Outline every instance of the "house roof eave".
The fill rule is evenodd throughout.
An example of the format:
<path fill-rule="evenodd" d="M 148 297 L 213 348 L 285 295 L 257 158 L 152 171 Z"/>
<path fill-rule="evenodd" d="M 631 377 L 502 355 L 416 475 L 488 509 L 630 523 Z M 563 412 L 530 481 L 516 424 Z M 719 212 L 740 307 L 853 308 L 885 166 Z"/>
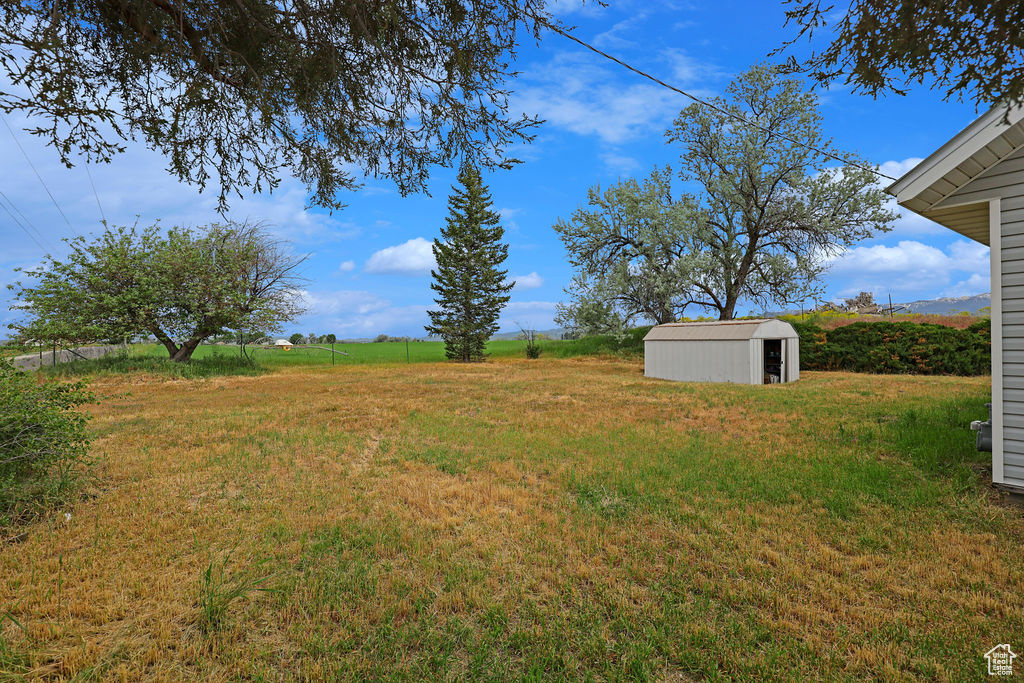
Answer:
<path fill-rule="evenodd" d="M 1016 124 L 1024 119 L 1024 107 L 1018 106 L 1008 111 L 1002 106 L 995 106 L 978 118 L 896 181 L 887 187 L 886 191 L 897 198 L 898 203 L 902 205 L 913 200 L 930 187 Z M 992 165 L 973 175 L 971 179 L 989 169 Z"/>

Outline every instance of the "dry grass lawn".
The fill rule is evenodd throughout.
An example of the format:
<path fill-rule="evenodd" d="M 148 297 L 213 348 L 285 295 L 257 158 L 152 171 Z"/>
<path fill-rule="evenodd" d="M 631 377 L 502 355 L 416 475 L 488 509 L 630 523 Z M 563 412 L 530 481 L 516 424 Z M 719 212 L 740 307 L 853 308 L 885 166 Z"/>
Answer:
<path fill-rule="evenodd" d="M 98 378 L 92 385 L 102 403 L 92 407 L 96 479 L 85 499 L 28 528 L 28 539 L 0 550 L 0 614 L 4 614 L 0 667 L 8 674 L 91 680 L 291 680 L 337 678 L 639 678 L 683 680 L 706 678 L 983 678 L 983 652 L 1000 642 L 1024 648 L 1024 523 L 1020 509 L 1004 503 L 984 484 L 986 475 L 965 424 L 983 413 L 989 379 L 808 373 L 798 384 L 762 387 L 681 384 L 645 379 L 637 361 L 543 360 L 286 369 L 262 376 L 185 380 L 140 376 Z"/>

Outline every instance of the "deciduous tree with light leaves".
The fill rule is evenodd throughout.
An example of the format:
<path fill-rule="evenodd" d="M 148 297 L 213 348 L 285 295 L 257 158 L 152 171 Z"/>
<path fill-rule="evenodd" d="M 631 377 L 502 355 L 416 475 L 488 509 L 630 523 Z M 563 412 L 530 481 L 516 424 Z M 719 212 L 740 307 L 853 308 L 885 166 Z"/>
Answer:
<path fill-rule="evenodd" d="M 162 229 L 158 223 L 147 227 L 110 227 L 91 241 L 84 237 L 69 240 L 70 253 L 62 261 L 48 256 L 40 267 L 24 272 L 33 282 L 11 284 L 19 301 L 13 308 L 22 311 L 24 317 L 10 326 L 22 337 L 50 342 L 77 343 L 122 339 L 140 334 L 152 335 L 166 348 L 172 361 L 187 362 L 201 342 L 226 330 L 276 330 L 303 311 L 299 267 L 306 258 L 294 255 L 286 244 L 273 238 L 258 224 L 228 222 L 201 229 L 178 228 Z"/>
<path fill-rule="evenodd" d="M 630 178 L 604 190 L 591 188 L 586 206 L 554 225 L 577 272 L 568 290 L 570 301 L 560 305 L 557 322 L 585 333 L 615 331 L 641 320 L 662 323 L 678 320 L 691 307 L 713 312 L 722 320 L 734 319 L 740 302 L 756 307 L 793 304 L 818 294 L 828 258 L 854 243 L 888 229 L 895 215 L 885 208 L 885 194 L 866 161 L 839 150 L 823 134 L 816 96 L 769 65 L 757 65 L 735 79 L 726 90 L 726 96 L 711 100 L 717 109 L 695 104 L 680 112 L 666 138 L 682 147 L 678 177 L 689 192 L 674 192 L 671 169 L 656 169 L 642 183 Z"/>

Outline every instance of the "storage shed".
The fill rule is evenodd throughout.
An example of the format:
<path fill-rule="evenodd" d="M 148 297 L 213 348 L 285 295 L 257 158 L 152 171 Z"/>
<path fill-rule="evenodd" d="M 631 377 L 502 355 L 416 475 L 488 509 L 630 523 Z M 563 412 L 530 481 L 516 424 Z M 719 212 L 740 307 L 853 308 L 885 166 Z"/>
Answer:
<path fill-rule="evenodd" d="M 888 188 L 899 204 L 960 234 L 990 247 L 992 391 L 992 475 L 994 483 L 1017 492 L 1024 492 L 1024 108 L 996 107 L 977 119 Z"/>
<path fill-rule="evenodd" d="M 652 328 L 644 338 L 645 362 L 645 376 L 680 381 L 711 382 L 726 382 L 748 384 L 791 382 L 799 379 L 799 336 L 790 324 L 776 319 L 754 319 L 748 320 L 662 324 Z"/>

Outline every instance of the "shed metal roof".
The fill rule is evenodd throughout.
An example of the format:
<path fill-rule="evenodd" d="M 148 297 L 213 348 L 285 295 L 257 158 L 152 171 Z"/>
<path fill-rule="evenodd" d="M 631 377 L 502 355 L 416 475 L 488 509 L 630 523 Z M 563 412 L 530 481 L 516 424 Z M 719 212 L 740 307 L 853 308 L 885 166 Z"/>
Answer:
<path fill-rule="evenodd" d="M 752 319 L 748 320 L 696 322 L 682 323 L 668 323 L 653 327 L 644 337 L 644 341 L 688 341 L 711 340 L 745 340 L 759 338 L 798 338 L 796 331 L 788 323 L 775 319 Z"/>

